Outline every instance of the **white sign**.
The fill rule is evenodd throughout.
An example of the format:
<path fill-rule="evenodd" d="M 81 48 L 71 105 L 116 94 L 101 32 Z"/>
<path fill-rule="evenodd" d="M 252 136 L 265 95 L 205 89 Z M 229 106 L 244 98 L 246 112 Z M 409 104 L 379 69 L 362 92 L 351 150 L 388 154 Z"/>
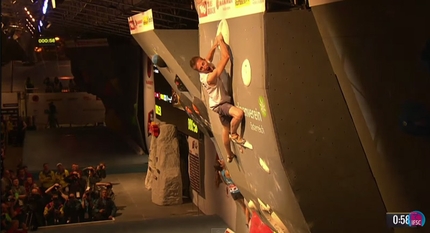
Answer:
<path fill-rule="evenodd" d="M 196 139 L 192 137 L 189 136 L 187 140 L 188 140 L 189 152 L 189 154 L 193 155 L 197 157 L 199 157 L 199 143 L 198 139 Z"/>
<path fill-rule="evenodd" d="M 2 93 L 1 96 L 1 102 L 2 106 L 1 108 L 3 109 L 18 108 L 18 94 L 16 93 Z"/>
<path fill-rule="evenodd" d="M 48 125 L 48 118 L 50 113 L 53 112 L 59 124 L 67 124 L 82 125 L 99 123 L 105 121 L 105 109 L 101 100 L 94 95 L 81 92 L 79 93 L 35 93 L 29 94 L 27 104 L 27 114 L 30 116 L 34 116 L 36 126 L 42 128 Z"/>
<path fill-rule="evenodd" d="M 152 8 L 148 10 L 135 15 L 128 18 L 128 20 L 130 31 L 131 34 L 135 34 L 144 32 L 154 30 L 154 24 L 153 19 Z"/>
<path fill-rule="evenodd" d="M 199 16 L 199 23 L 202 24 L 217 21 L 224 19 L 229 19 L 253 14 L 265 12 L 265 0 L 195 0 L 195 6 Z"/>

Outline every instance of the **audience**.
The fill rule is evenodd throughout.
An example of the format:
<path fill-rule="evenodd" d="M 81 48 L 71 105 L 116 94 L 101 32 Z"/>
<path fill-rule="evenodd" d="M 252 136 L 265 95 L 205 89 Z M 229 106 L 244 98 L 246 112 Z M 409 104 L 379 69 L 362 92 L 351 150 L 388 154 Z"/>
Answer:
<path fill-rule="evenodd" d="M 73 164 L 70 174 L 61 163 L 57 163 L 57 169 L 55 172 L 49 169 L 48 163 L 45 163 L 42 170 L 39 175 L 39 181 L 35 182 L 25 166 L 18 167 L 18 176 L 16 176 L 12 170 L 4 170 L 2 180 L 2 194 L 1 199 L 2 207 L 1 230 L 5 232 L 27 232 L 27 229 L 32 230 L 36 230 L 41 226 L 85 222 L 103 220 L 111 220 L 115 217 L 117 210 L 114 200 L 114 196 L 111 183 L 101 183 L 102 179 L 106 177 L 106 166 L 102 163 L 97 166 L 84 168 L 81 172 L 77 164 Z"/>

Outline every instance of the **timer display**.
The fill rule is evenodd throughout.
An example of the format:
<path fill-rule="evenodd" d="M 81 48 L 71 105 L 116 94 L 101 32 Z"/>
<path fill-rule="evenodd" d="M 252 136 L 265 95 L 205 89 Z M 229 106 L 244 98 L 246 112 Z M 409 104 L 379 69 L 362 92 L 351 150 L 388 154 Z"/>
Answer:
<path fill-rule="evenodd" d="M 38 43 L 40 46 L 44 46 L 55 45 L 56 43 L 56 39 L 54 38 L 40 38 L 38 39 Z"/>
<path fill-rule="evenodd" d="M 419 211 L 413 211 L 411 212 L 388 212 L 386 215 L 387 226 L 392 228 L 403 227 L 422 227 L 425 225 L 426 219 L 423 213 Z"/>

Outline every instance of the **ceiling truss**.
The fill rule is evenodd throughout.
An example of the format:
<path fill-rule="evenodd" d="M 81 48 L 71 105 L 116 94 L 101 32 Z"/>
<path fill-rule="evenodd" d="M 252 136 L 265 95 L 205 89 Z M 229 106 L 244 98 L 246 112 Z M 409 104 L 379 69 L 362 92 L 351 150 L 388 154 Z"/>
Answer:
<path fill-rule="evenodd" d="M 102 35 L 111 36 L 130 37 L 128 22 L 127 18 L 138 13 L 151 9 L 153 10 L 154 23 L 156 28 L 167 29 L 198 29 L 198 19 L 196 11 L 194 9 L 194 0 L 57 0 L 58 4 L 56 9 L 50 9 L 46 15 L 45 20 L 50 23 L 50 28 L 46 30 L 46 34 L 52 36 L 77 37 L 82 37 L 92 35 L 98 36 Z M 2 23 L 6 17 L 10 21 L 9 24 L 25 24 L 25 18 L 28 17 L 23 9 L 27 7 L 36 19 L 40 19 L 42 15 L 41 8 L 44 0 L 39 0 L 38 4 L 31 5 L 29 0 L 21 0 L 17 1 L 9 0 L 2 0 Z M 267 0 L 269 4 L 291 5 L 298 1 L 307 1 L 305 0 Z M 37 27 L 37 20 L 33 25 Z"/>

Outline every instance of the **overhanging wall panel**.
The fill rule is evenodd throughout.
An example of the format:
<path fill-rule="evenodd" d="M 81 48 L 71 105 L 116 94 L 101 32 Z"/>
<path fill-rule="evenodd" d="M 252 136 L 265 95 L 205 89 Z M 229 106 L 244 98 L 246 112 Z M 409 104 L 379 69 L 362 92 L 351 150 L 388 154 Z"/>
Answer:
<path fill-rule="evenodd" d="M 270 13 L 265 15 L 266 78 L 268 98 L 281 155 L 293 190 L 312 233 L 341 232 L 366 232 L 370 229 L 374 232 L 388 232 L 385 223 L 385 209 L 364 153 L 335 75 L 332 69 L 314 18 L 310 11 L 292 11 L 294 12 Z M 295 223 L 294 215 L 288 215 Z M 356 224 L 359 218 L 360 224 Z"/>
<path fill-rule="evenodd" d="M 430 192 L 429 185 L 421 185 L 429 182 L 430 172 L 428 168 L 430 147 L 428 138 L 415 137 L 402 132 L 402 126 L 399 117 L 402 113 L 402 105 L 408 101 L 422 103 L 426 108 L 430 108 L 430 75 L 423 63 L 421 55 L 424 49 L 426 42 L 430 40 L 430 1 L 389 1 L 385 0 L 372 2 L 369 7 L 369 1 L 351 0 L 316 7 L 312 8 L 329 57 L 343 91 L 372 170 L 388 210 L 393 211 L 403 210 L 410 211 L 417 208 L 424 213 L 430 212 L 430 203 L 428 199 Z"/>
<path fill-rule="evenodd" d="M 234 181 L 247 199 L 258 203 L 258 199 L 271 206 L 272 210 L 281 217 L 283 223 L 291 229 L 296 229 L 296 232 L 307 232 L 307 226 L 301 214 L 298 204 L 290 187 L 288 179 L 282 165 L 274 130 L 271 113 L 267 106 L 264 76 L 265 69 L 264 52 L 263 13 L 236 18 L 228 19 L 221 24 L 229 29 L 223 31 L 225 40 L 229 42 L 232 53 L 231 64 L 227 66 L 226 71 L 231 75 L 233 86 L 233 94 L 235 105 L 243 109 L 245 113 L 245 131 L 244 136 L 253 146 L 253 150 L 245 150 L 243 154 L 236 150 L 238 161 L 227 165 Z M 216 35 L 220 21 L 200 24 L 200 55 L 204 57 L 208 52 Z M 211 125 L 217 142 L 224 158 L 226 158 L 226 152 L 222 145 L 221 128 L 218 115 L 210 110 Z M 252 79 L 249 86 L 245 85 L 242 78 L 242 67 L 248 59 L 251 69 Z M 264 171 L 260 165 L 260 160 L 264 161 L 271 170 L 270 174 Z M 217 51 L 213 61 L 216 66 L 221 56 Z M 206 101 L 208 96 L 204 91 Z"/>
<path fill-rule="evenodd" d="M 198 30 L 155 30 L 156 34 L 160 40 L 176 61 L 183 70 L 188 77 L 181 77 L 181 79 L 189 78 L 190 80 L 199 91 L 200 87 L 199 76 L 197 72 L 196 72 L 190 67 L 189 62 L 190 58 L 198 54 Z"/>
<path fill-rule="evenodd" d="M 193 97 L 194 96 L 200 96 L 200 91 L 197 87 L 191 80 L 188 76 L 187 73 L 178 62 L 175 58 L 180 57 L 176 54 L 172 54 L 164 44 L 160 37 L 157 36 L 156 31 L 141 32 L 143 33 L 134 34 L 133 36 L 148 56 L 152 58 L 156 54 L 160 55 L 163 60 L 165 61 L 169 68 L 160 68 L 160 71 L 172 87 L 177 91 L 175 80 L 176 75 L 178 75 Z M 194 50 L 196 54 L 198 49 L 197 43 L 194 47 L 189 47 L 190 53 Z M 164 40 L 171 39 L 175 38 L 175 32 L 172 30 L 170 38 L 163 38 Z M 189 39 L 192 40 L 194 36 L 198 36 L 191 33 Z M 173 48 L 170 48 L 173 52 L 177 51 Z M 180 47 L 182 45 L 178 44 L 176 46 Z"/>

